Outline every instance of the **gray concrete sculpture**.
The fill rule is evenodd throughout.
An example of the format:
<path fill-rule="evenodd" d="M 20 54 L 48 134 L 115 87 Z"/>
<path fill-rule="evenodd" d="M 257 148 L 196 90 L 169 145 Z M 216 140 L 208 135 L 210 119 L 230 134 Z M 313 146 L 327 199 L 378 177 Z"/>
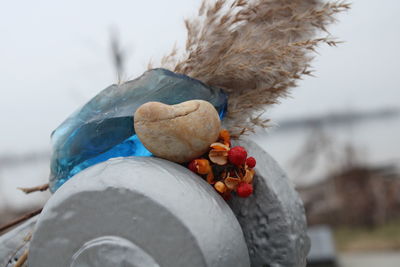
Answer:
<path fill-rule="evenodd" d="M 83 171 L 60 188 L 47 203 L 38 221 L 30 247 L 28 267 L 55 266 L 59 267 L 92 266 L 211 266 L 220 267 L 229 266 L 250 267 L 248 252 L 241 228 L 229 207 L 219 195 L 204 181 L 184 167 L 161 159 L 132 157 L 133 158 L 117 158 L 93 166 Z"/>
<path fill-rule="evenodd" d="M 37 218 L 32 219 L 7 234 L 0 237 L 0 267 L 10 267 L 29 244 L 22 239 L 31 231 L 35 232 L 29 247 L 28 267 L 47 266 L 202 266 L 262 266 L 304 267 L 309 247 L 303 205 L 290 182 L 278 165 L 268 154 L 252 141 L 240 142 L 257 161 L 254 194 L 246 199 L 234 197 L 227 203 L 206 182 L 185 168 L 177 164 L 156 158 L 119 158 L 95 165 L 78 174 L 59 189 L 47 203 L 33 231 L 33 227 Z"/>

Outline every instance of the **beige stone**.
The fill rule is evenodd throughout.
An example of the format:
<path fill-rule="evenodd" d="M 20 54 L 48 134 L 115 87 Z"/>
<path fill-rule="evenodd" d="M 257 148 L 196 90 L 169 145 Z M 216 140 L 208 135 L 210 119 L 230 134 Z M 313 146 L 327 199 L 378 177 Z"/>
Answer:
<path fill-rule="evenodd" d="M 136 134 L 147 149 L 155 155 L 162 158 L 179 163 L 187 162 L 200 156 L 208 150 L 210 145 L 218 139 L 221 123 L 217 112 L 213 105 L 208 102 L 201 100 L 193 100 L 174 105 L 168 105 L 157 102 L 149 102 L 144 104 L 138 108 L 134 115 L 134 123 Z"/>

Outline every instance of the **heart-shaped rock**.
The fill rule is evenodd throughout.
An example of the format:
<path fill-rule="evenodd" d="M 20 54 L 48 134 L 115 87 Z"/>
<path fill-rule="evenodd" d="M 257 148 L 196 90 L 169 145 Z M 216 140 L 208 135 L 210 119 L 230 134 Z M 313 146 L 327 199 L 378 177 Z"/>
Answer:
<path fill-rule="evenodd" d="M 144 104 L 138 108 L 134 115 L 134 124 L 136 133 L 139 138 L 145 147 L 156 156 L 175 162 L 180 163 L 187 162 L 200 156 L 206 152 L 211 144 L 216 141 L 219 135 L 221 124 L 217 111 L 209 102 L 201 100 L 193 100 L 174 105 L 168 105 L 158 102 L 149 102 Z"/>

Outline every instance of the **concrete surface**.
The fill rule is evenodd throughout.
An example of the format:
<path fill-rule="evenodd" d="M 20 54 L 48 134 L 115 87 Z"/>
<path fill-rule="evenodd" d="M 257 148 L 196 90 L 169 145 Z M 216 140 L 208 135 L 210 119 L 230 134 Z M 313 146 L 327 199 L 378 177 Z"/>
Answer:
<path fill-rule="evenodd" d="M 244 146 L 248 152 L 248 155 L 256 158 L 257 164 L 255 168 L 256 174 L 254 180 L 254 194 L 247 198 L 234 197 L 229 202 L 229 204 L 238 219 L 243 231 L 249 251 L 252 266 L 257 267 L 262 266 L 285 267 L 304 267 L 306 264 L 306 258 L 311 244 L 306 232 L 307 228 L 303 204 L 292 184 L 284 172 L 273 158 L 263 149 L 252 140 L 241 140 L 238 144 Z"/>
<path fill-rule="evenodd" d="M 72 179 L 66 182 L 47 202 L 37 222 L 31 243 L 28 261 L 29 267 L 55 266 L 60 267 L 85 266 L 89 267 L 100 266 L 106 267 L 123 266 L 129 267 L 150 266 L 173 266 L 226 267 L 230 266 L 249 267 L 250 263 L 247 246 L 240 226 L 231 209 L 210 185 L 186 168 L 174 163 L 156 158 L 128 157 L 109 160 L 90 167 L 79 173 Z"/>

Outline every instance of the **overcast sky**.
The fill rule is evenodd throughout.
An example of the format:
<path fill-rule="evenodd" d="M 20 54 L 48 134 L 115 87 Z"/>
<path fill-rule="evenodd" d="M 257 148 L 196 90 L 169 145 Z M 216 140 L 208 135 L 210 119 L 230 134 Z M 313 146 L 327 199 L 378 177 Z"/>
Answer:
<path fill-rule="evenodd" d="M 118 29 L 122 44 L 127 54 L 127 78 L 134 78 L 144 71 L 150 59 L 158 59 L 169 51 L 176 42 L 182 48 L 186 37 L 183 23 L 183 19 L 196 13 L 200 0 L 81 1 L 27 0 L 23 1 L 0 1 L 0 127 L 1 131 L 0 154 L 9 152 L 18 153 L 34 150 L 44 150 L 49 148 L 49 135 L 67 116 L 102 89 L 115 82 L 115 74 L 112 67 L 109 47 L 110 29 Z M 293 90 L 292 99 L 284 100 L 282 104 L 272 109 L 270 114 L 273 119 L 343 110 L 369 109 L 390 106 L 400 106 L 399 80 L 400 44 L 400 0 L 354 0 L 352 10 L 340 16 L 340 22 L 330 28 L 332 34 L 347 42 L 336 48 L 321 48 L 315 62 L 316 78 L 305 78 L 300 87 Z"/>

